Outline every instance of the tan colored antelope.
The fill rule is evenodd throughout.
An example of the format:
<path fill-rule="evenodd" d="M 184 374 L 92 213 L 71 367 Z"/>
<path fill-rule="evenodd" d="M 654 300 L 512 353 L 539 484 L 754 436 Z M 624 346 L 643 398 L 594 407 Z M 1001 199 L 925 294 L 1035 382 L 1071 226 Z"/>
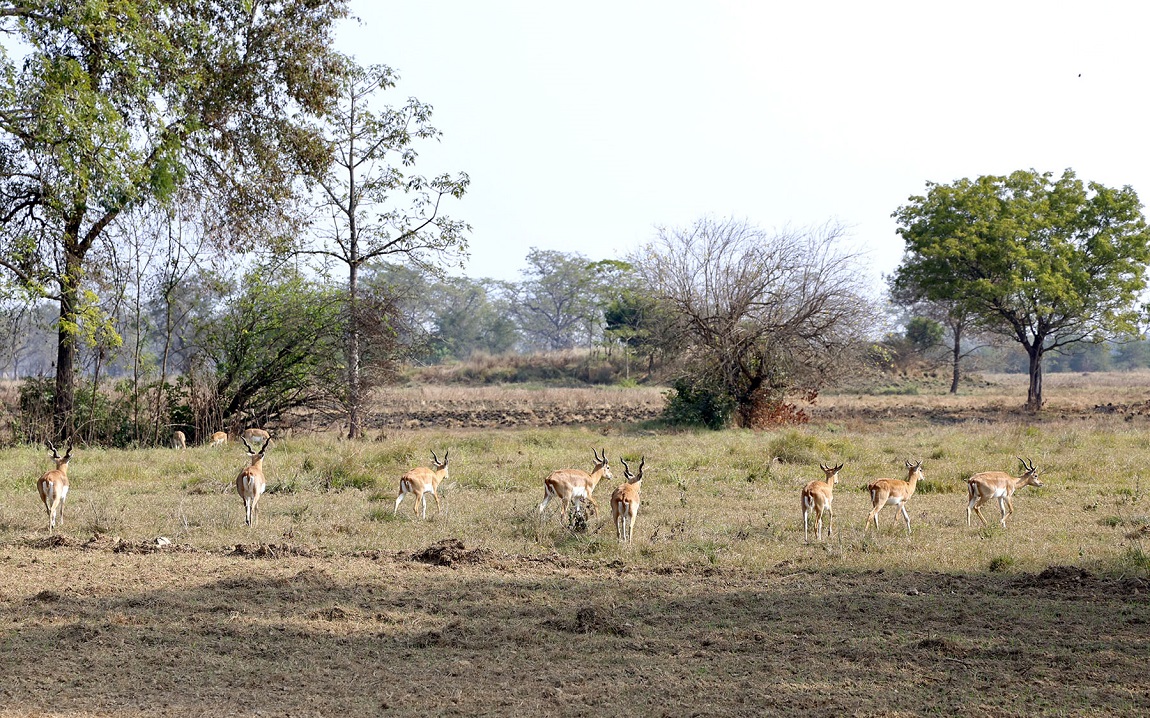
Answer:
<path fill-rule="evenodd" d="M 1013 512 L 1012 497 L 1016 490 L 1029 485 L 1037 487 L 1044 486 L 1038 477 L 1039 473 L 1032 462 L 1020 458 L 1024 471 L 1020 477 L 1014 477 L 1004 472 L 997 471 L 976 473 L 966 480 L 968 487 L 968 506 L 967 511 L 968 527 L 971 527 L 971 512 L 977 514 L 985 527 L 988 523 L 980 511 L 980 507 L 992 499 L 997 499 L 1002 514 L 1000 525 L 1005 528 L 1007 519 Z"/>
<path fill-rule="evenodd" d="M 229 438 L 227 432 L 221 431 L 217 431 L 212 434 L 210 438 L 210 446 L 219 446 L 227 444 Z"/>
<path fill-rule="evenodd" d="M 264 443 L 270 439 L 270 434 L 265 430 L 257 428 L 248 428 L 243 431 L 241 436 L 252 442 L 258 441 Z"/>
<path fill-rule="evenodd" d="M 399 507 L 406 495 L 413 494 L 415 499 L 413 506 L 413 510 L 418 516 L 420 504 L 422 503 L 422 518 L 426 519 L 427 503 L 427 495 L 431 494 L 436 503 L 437 513 L 441 513 L 441 506 L 437 491 L 441 482 L 449 477 L 449 448 L 445 453 L 443 460 L 439 460 L 436 453 L 432 451 L 434 469 L 425 467 L 414 468 L 404 474 L 399 480 L 399 491 L 393 512 L 393 516 L 397 514 Z"/>
<path fill-rule="evenodd" d="M 868 488 L 873 508 L 869 515 L 864 530 L 868 528 L 872 520 L 877 531 L 878 528 L 877 514 L 886 505 L 898 506 L 905 520 L 908 534 L 911 532 L 909 515 L 906 508 L 908 500 L 913 496 L 918 481 L 923 478 L 922 461 L 913 464 L 907 459 L 908 480 L 901 480 L 882 478 L 869 484 Z"/>
<path fill-rule="evenodd" d="M 182 450 L 186 449 L 186 437 L 185 433 L 179 430 L 175 430 L 172 435 L 172 442 L 173 448 Z"/>
<path fill-rule="evenodd" d="M 637 474 L 632 474 L 625 460 L 621 459 L 624 469 L 624 476 L 626 482 L 615 489 L 611 496 L 612 519 L 616 526 L 618 539 L 629 543 L 633 542 L 633 527 L 640 505 L 640 494 L 645 460 L 642 456 Z"/>
<path fill-rule="evenodd" d="M 593 497 L 593 493 L 599 481 L 605 478 L 609 480 L 613 478 L 604 449 L 601 457 L 593 448 L 595 465 L 591 473 L 576 469 L 555 470 L 544 480 L 545 494 L 538 510 L 541 520 L 547 506 L 553 499 L 558 498 L 562 506 L 562 516 L 566 517 L 571 501 L 589 501 L 593 512 L 598 509 Z"/>
<path fill-rule="evenodd" d="M 46 443 L 52 453 L 51 457 L 55 463 L 56 468 L 45 473 L 38 479 L 37 484 L 38 493 L 47 511 L 49 522 L 49 534 L 51 535 L 56 525 L 58 517 L 61 526 L 63 522 L 63 511 L 69 489 L 68 466 L 73 448 L 70 440 L 65 455 L 60 457 L 56 448 L 50 441 Z"/>
<path fill-rule="evenodd" d="M 801 508 L 803 516 L 804 530 L 804 540 L 809 541 L 809 523 L 811 514 L 814 514 L 816 521 L 816 539 L 821 541 L 823 512 L 827 512 L 828 522 L 828 538 L 833 536 L 833 512 L 832 505 L 834 485 L 838 479 L 838 473 L 843 467 L 843 463 L 833 468 L 824 463 L 819 465 L 825 474 L 825 481 L 811 481 L 801 490 Z"/>
<path fill-rule="evenodd" d="M 265 442 L 257 453 L 246 440 L 241 437 L 251 461 L 249 466 L 243 469 L 236 478 L 236 485 L 237 491 L 243 502 L 245 510 L 245 524 L 250 527 L 256 526 L 258 519 L 258 503 L 266 488 L 266 481 L 262 465 L 263 457 L 271 441 Z"/>

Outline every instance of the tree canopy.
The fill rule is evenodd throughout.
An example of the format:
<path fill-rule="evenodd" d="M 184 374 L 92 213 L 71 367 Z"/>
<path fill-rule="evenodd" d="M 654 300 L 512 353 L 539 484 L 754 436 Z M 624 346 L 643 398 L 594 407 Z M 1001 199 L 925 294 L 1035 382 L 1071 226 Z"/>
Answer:
<path fill-rule="evenodd" d="M 925 299 L 947 302 L 973 313 L 981 326 L 1019 342 L 1029 355 L 1030 383 L 1027 406 L 1034 411 L 1042 407 L 1042 360 L 1044 353 L 1074 344 L 1135 331 L 1142 316 L 1138 296 L 1146 286 L 1146 266 L 1150 258 L 1150 238 L 1137 194 L 1128 186 L 1118 189 L 1079 180 L 1070 169 L 1057 178 L 1034 170 L 960 180 L 948 185 L 928 183 L 926 195 L 913 197 L 893 214 L 905 243 L 905 255 L 892 283 L 911 288 Z"/>
<path fill-rule="evenodd" d="M 132 207 L 169 201 L 178 189 L 190 187 L 212 198 L 218 227 L 231 227 L 247 241 L 276 234 L 267 230 L 289 205 L 296 171 L 326 165 L 327 148 L 301 118 L 321 115 L 328 107 L 348 62 L 333 49 L 335 22 L 347 15 L 347 0 L 101 0 L 17 0 L 0 4 L 0 31 L 20 44 L 0 52 L 0 266 L 29 292 L 59 303 L 55 413 L 57 434 L 70 431 L 77 327 L 86 302 L 82 287 L 92 248 L 111 241 L 117 219 Z"/>

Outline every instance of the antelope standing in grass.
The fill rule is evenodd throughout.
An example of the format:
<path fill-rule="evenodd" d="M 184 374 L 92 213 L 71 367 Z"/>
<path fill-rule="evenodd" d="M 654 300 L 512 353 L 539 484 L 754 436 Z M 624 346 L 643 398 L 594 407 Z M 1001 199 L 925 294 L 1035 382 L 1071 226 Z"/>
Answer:
<path fill-rule="evenodd" d="M 601 457 L 593 448 L 593 453 L 596 463 L 591 473 L 576 469 L 567 469 L 554 471 L 544 480 L 545 492 L 543 499 L 538 508 L 541 520 L 547 505 L 556 497 L 561 501 L 563 517 L 567 515 L 569 506 L 573 500 L 590 502 L 592 512 L 598 509 L 593 497 L 593 493 L 599 481 L 605 478 L 609 480 L 613 478 L 604 449 Z"/>
<path fill-rule="evenodd" d="M 172 442 L 173 448 L 182 450 L 186 449 L 186 436 L 184 432 L 179 430 L 175 430 L 172 435 Z"/>
<path fill-rule="evenodd" d="M 642 456 L 637 474 L 632 474 L 625 460 L 621 459 L 624 469 L 624 476 L 626 482 L 615 489 L 611 496 L 612 517 L 617 529 L 617 538 L 628 543 L 633 542 L 633 527 L 640 505 L 640 492 L 645 460 Z"/>
<path fill-rule="evenodd" d="M 69 480 L 67 474 L 68 466 L 73 447 L 69 440 L 65 455 L 60 457 L 56 448 L 50 441 L 46 443 L 52 453 L 51 457 L 55 463 L 56 468 L 45 473 L 38 479 L 37 484 L 38 493 L 47 511 L 49 522 L 49 534 L 51 535 L 56 525 L 58 517 L 61 526 L 63 522 L 63 509 L 69 489 Z"/>
<path fill-rule="evenodd" d="M 815 515 L 817 540 L 821 541 L 822 527 L 822 517 L 825 510 L 828 520 L 828 538 L 833 536 L 833 512 L 832 505 L 834 485 L 838 479 L 838 473 L 843 467 L 843 463 L 833 468 L 824 463 L 819 465 L 825 474 L 825 481 L 811 481 L 801 490 L 801 508 L 803 516 L 804 530 L 804 540 L 809 542 L 809 524 L 811 513 Z"/>
<path fill-rule="evenodd" d="M 873 508 L 868 517 L 864 530 L 868 527 L 872 520 L 877 531 L 878 528 L 877 514 L 886 505 L 898 506 L 906 523 L 908 536 L 911 530 L 909 516 L 906 506 L 916 489 L 917 482 L 923 478 L 922 461 L 913 464 L 907 459 L 908 480 L 885 479 L 879 479 L 869 484 L 868 488 Z"/>
<path fill-rule="evenodd" d="M 254 443 L 258 440 L 261 443 L 266 443 L 270 438 L 270 434 L 265 430 L 257 428 L 249 428 L 243 431 L 241 436 Z"/>
<path fill-rule="evenodd" d="M 254 527 L 258 520 L 258 503 L 266 488 L 266 481 L 263 470 L 262 463 L 266 451 L 271 441 L 265 442 L 257 453 L 246 440 L 241 437 L 251 461 L 249 466 L 243 469 L 236 478 L 237 491 L 243 502 L 245 510 L 245 524 L 250 527 Z"/>
<path fill-rule="evenodd" d="M 971 527 L 971 512 L 977 514 L 985 527 L 988 523 L 980 511 L 980 507 L 992 499 L 997 499 L 1002 514 L 1000 525 L 1005 529 L 1007 518 L 1013 513 L 1012 496 L 1018 489 L 1030 485 L 1040 487 L 1044 485 L 1038 478 L 1039 473 L 1032 462 L 1020 458 L 1024 471 L 1020 477 L 1014 477 L 1004 472 L 997 471 L 976 473 L 966 480 L 968 487 L 968 504 L 967 513 L 968 527 Z"/>
<path fill-rule="evenodd" d="M 217 446 L 226 445 L 228 442 L 228 436 L 227 432 L 221 431 L 217 431 L 212 434 L 210 438 L 210 446 Z"/>
<path fill-rule="evenodd" d="M 397 514 L 400 505 L 407 494 L 413 494 L 416 499 L 412 509 L 418 516 L 419 508 L 422 502 L 422 518 L 426 519 L 427 503 L 427 495 L 431 494 L 436 503 L 437 513 L 441 512 L 441 506 L 437 491 L 442 481 L 449 477 L 449 448 L 445 453 L 443 460 L 439 460 L 435 452 L 431 451 L 434 468 L 421 467 L 413 468 L 401 477 L 399 483 L 399 491 L 393 512 L 393 516 Z"/>

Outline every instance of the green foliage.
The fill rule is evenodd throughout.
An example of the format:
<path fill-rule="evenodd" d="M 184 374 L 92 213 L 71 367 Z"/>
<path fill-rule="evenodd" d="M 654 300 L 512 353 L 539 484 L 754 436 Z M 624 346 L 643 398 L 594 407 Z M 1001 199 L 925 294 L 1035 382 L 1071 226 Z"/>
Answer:
<path fill-rule="evenodd" d="M 936 346 L 942 341 L 945 331 L 941 323 L 926 317 L 916 316 L 910 320 L 906 328 L 906 338 L 918 352 L 927 352 Z"/>
<path fill-rule="evenodd" d="M 915 197 L 894 212 L 907 251 L 892 283 L 914 288 L 916 295 L 973 313 L 982 326 L 1020 343 L 1030 356 L 1030 408 L 1037 409 L 1042 405 L 1041 360 L 1045 352 L 1076 343 L 1135 331 L 1140 317 L 1139 295 L 1146 286 L 1146 266 L 1150 258 L 1150 236 L 1136 192 L 1128 186 L 1115 190 L 1096 183 L 1085 184 L 1068 169 L 1057 180 L 1049 173 L 1019 171 L 1007 176 L 983 176 L 975 180 L 963 179 L 946 186 L 928 182 L 928 194 Z"/>
<path fill-rule="evenodd" d="M 1015 563 L 1014 558 L 1009 555 L 1001 555 L 993 558 L 988 565 L 988 570 L 993 573 L 1004 572 L 1009 570 Z"/>
<path fill-rule="evenodd" d="M 671 390 L 667 394 L 667 403 L 663 413 L 663 419 L 671 425 L 696 426 L 717 430 L 727 427 L 730 423 L 736 407 L 736 402 L 725 387 L 716 382 L 696 377 L 679 377 L 673 382 Z"/>
<path fill-rule="evenodd" d="M 108 347 L 118 339 L 111 323 L 96 310 L 91 257 L 113 263 L 119 254 L 109 231 L 126 212 L 148 205 L 168 207 L 193 175 L 199 198 L 211 195 L 214 227 L 249 245 L 256 237 L 273 242 L 296 187 L 297 170 L 325 166 L 329 151 L 315 130 L 349 65 L 334 49 L 334 25 L 348 14 L 348 1 L 272 0 L 253 12 L 251 3 L 108 0 L 25 3 L 0 15 L 0 31 L 22 51 L 0 54 L 0 210 L 5 219 L 0 232 L 2 267 L 28 294 L 52 298 L 60 307 L 57 377 L 62 388 L 53 417 L 57 433 L 70 429 L 74 412 L 73 378 L 78 336 Z"/>
<path fill-rule="evenodd" d="M 238 295 L 226 302 L 223 313 L 200 319 L 197 335 L 202 352 L 197 355 L 200 370 L 210 375 L 206 396 L 188 398 L 198 403 L 198 414 L 215 418 L 219 425 L 269 423 L 293 408 L 312 405 L 331 396 L 341 385 L 341 362 L 343 317 L 339 295 L 292 272 L 279 277 L 275 269 L 256 268 L 245 277 Z"/>

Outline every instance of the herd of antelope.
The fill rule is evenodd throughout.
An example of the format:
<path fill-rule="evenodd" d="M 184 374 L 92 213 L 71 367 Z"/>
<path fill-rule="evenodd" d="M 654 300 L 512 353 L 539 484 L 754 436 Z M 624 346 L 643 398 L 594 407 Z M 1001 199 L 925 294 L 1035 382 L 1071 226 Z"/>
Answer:
<path fill-rule="evenodd" d="M 1013 495 L 1019 489 L 1028 485 L 1039 487 L 1044 486 L 1038 477 L 1039 472 L 1031 461 L 1020 459 L 1024 470 L 1021 476 L 1016 477 L 1001 471 L 979 472 L 966 479 L 968 500 L 967 507 L 967 523 L 970 528 L 972 512 L 978 516 L 984 526 L 989 525 L 979 508 L 992 499 L 998 499 L 1001 514 L 1000 525 L 1005 529 L 1007 519 L 1013 512 Z M 887 505 L 897 506 L 905 522 L 907 533 L 911 532 L 910 519 L 906 506 L 916 490 L 918 481 L 923 478 L 922 461 L 913 463 L 907 460 L 908 475 L 906 480 L 880 478 L 867 485 L 872 508 L 863 527 L 868 529 L 872 523 L 878 530 L 878 513 Z M 819 466 L 825 474 L 825 480 L 809 482 L 801 491 L 801 505 L 804 527 L 804 539 L 809 540 L 810 519 L 813 513 L 816 525 L 816 539 L 822 540 L 822 514 L 827 513 L 828 537 L 833 534 L 833 488 L 844 465 L 830 466 L 824 463 Z"/>
<path fill-rule="evenodd" d="M 576 468 L 553 471 L 544 480 L 544 496 L 538 507 L 540 523 L 551 500 L 558 499 L 561 504 L 560 516 L 568 517 L 572 508 L 584 508 L 592 514 L 598 509 L 593 494 L 600 481 L 613 479 L 606 451 L 593 450 L 595 462 L 591 473 Z M 994 498 L 998 501 L 1001 514 L 1000 525 L 1005 529 L 1007 519 L 1013 512 L 1013 494 L 1025 486 L 1043 486 L 1033 462 L 1021 459 L 1024 473 L 1017 477 L 1001 471 L 979 472 L 966 479 L 968 492 L 967 523 L 970 528 L 972 514 L 976 514 L 984 526 L 989 525 L 979 508 Z M 244 506 L 246 526 L 255 527 L 258 521 L 258 503 L 267 486 L 262 464 L 265 453 L 273 440 L 267 431 L 249 428 L 240 435 L 249 457 L 249 464 L 240 471 L 235 480 L 236 488 Z M 428 494 L 435 500 L 437 511 L 442 511 L 438 490 L 443 481 L 449 478 L 449 449 L 441 459 L 432 451 L 433 466 L 413 468 L 400 477 L 393 516 L 407 495 L 413 495 L 413 512 L 426 520 Z M 878 513 L 887 505 L 895 506 L 903 517 L 908 535 L 911 529 L 907 505 L 923 476 L 922 461 L 912 462 L 907 460 L 907 480 L 880 478 L 867 485 L 872 508 L 863 529 L 878 528 Z M 811 481 L 802 488 L 800 497 L 805 541 L 809 541 L 811 518 L 816 523 L 816 540 L 822 540 L 823 516 L 827 516 L 827 536 L 833 536 L 833 491 L 843 464 L 833 466 L 823 463 L 824 480 Z M 623 459 L 625 481 L 612 492 L 610 499 L 611 513 L 618 540 L 629 543 L 633 541 L 633 528 L 640 506 L 640 494 L 645 462 L 643 456 L 635 474 Z M 53 443 L 47 442 L 56 468 L 45 473 L 37 482 L 37 489 L 47 511 L 50 535 L 63 519 L 63 510 L 69 488 L 68 466 L 74 449 L 70 441 L 62 458 Z M 224 445 L 228 440 L 227 432 L 216 432 L 210 439 L 211 445 Z M 173 434 L 173 447 L 186 449 L 186 436 L 178 431 Z M 258 452 L 248 440 L 259 444 Z"/>

